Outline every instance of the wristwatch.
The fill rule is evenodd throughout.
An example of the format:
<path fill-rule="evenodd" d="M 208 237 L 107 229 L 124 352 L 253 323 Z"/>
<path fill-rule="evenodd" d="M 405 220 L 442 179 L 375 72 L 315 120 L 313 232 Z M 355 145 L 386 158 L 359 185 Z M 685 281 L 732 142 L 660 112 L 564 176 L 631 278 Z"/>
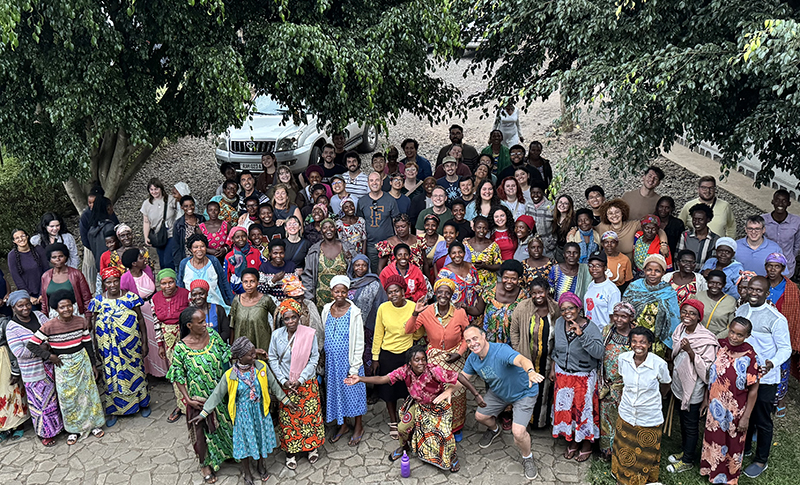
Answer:
<path fill-rule="evenodd" d="M 529 369 L 525 372 L 529 373 L 534 372 L 536 371 L 532 368 Z"/>

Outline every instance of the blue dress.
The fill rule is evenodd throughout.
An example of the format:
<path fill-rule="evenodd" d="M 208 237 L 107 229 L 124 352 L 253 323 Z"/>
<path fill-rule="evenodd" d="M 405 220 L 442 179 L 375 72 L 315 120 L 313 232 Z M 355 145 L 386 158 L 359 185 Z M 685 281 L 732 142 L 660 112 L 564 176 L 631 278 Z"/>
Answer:
<path fill-rule="evenodd" d="M 264 415 L 260 384 L 251 371 L 242 372 L 237 386 L 236 407 L 236 412 L 233 430 L 233 457 L 238 460 L 250 457 L 254 459 L 265 458 L 278 446 L 272 420 L 269 414 Z M 256 400 L 251 400 L 251 387 L 244 381 L 252 379 Z"/>
<path fill-rule="evenodd" d="M 324 347 L 326 356 L 327 422 L 335 421 L 340 425 L 344 423 L 344 418 L 360 416 L 366 413 L 366 387 L 364 383 L 349 386 L 344 383 L 344 379 L 348 376 L 350 367 L 349 360 L 349 346 L 350 308 L 344 315 L 336 319 L 329 314 L 325 323 L 325 338 Z M 364 377 L 364 370 L 362 365 L 357 373 Z"/>

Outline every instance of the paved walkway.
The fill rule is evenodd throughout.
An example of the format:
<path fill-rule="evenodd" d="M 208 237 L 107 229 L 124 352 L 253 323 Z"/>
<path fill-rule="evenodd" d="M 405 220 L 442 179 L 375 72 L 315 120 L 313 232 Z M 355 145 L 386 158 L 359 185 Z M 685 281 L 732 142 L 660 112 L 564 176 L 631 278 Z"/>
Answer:
<path fill-rule="evenodd" d="M 171 424 L 166 423 L 166 417 L 173 407 L 171 388 L 165 381 L 157 381 L 152 390 L 153 413 L 149 418 L 123 418 L 100 439 L 89 436 L 70 448 L 66 444 L 66 436 L 61 433 L 55 447 L 44 448 L 29 427 L 19 442 L 0 444 L 0 484 L 20 483 L 29 485 L 70 482 L 87 484 L 178 485 L 203 483 L 198 464 L 189 444 L 184 420 Z M 474 410 L 474 402 L 470 399 L 468 406 L 468 419 L 459 451 L 462 468 L 457 475 L 442 471 L 412 458 L 412 478 L 401 480 L 399 462 L 390 463 L 386 457 L 398 442 L 389 439 L 383 404 L 372 405 L 365 419 L 365 438 L 357 448 L 348 447 L 346 438 L 333 445 L 326 444 L 317 463 L 312 467 L 305 458 L 300 458 L 297 470 L 291 471 L 284 466 L 284 453 L 279 451 L 268 459 L 269 470 L 273 475 L 267 484 L 290 483 L 299 485 L 339 483 L 431 485 L 442 483 L 481 485 L 509 485 L 529 483 L 553 485 L 557 483 L 586 483 L 587 463 L 566 462 L 561 456 L 565 446 L 564 442 L 554 440 L 545 432 L 538 431 L 533 434 L 533 453 L 541 474 L 535 481 L 528 481 L 523 477 L 519 454 L 514 446 L 511 434 L 507 432 L 487 450 L 481 450 L 478 445 L 483 428 L 477 431 L 474 419 L 469 413 Z M 242 484 L 237 463 L 224 463 L 218 474 L 218 485 Z"/>

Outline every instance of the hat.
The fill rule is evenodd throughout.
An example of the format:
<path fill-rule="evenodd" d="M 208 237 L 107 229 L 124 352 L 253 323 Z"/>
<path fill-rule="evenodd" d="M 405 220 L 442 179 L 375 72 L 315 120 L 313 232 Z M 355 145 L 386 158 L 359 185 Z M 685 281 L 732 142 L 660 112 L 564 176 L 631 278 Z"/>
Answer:
<path fill-rule="evenodd" d="M 652 223 L 650 224 L 660 225 L 660 219 L 657 215 L 649 214 L 645 216 L 640 220 L 640 223 L 643 227 L 645 224 Z"/>
<path fill-rule="evenodd" d="M 401 275 L 397 274 L 391 274 L 386 280 L 384 285 L 384 289 L 388 292 L 388 288 L 393 285 L 397 285 L 405 291 L 407 290 L 407 284 L 405 280 Z"/>
<path fill-rule="evenodd" d="M 191 194 L 191 190 L 188 185 L 187 183 L 181 181 L 174 184 L 174 187 L 182 197 L 186 196 Z"/>
<path fill-rule="evenodd" d="M 194 290 L 195 288 L 199 288 L 203 289 L 207 294 L 210 290 L 210 286 L 208 282 L 204 280 L 200 279 L 196 279 L 191 282 L 190 287 L 190 291 Z"/>
<path fill-rule="evenodd" d="M 568 302 L 572 303 L 580 309 L 583 307 L 583 303 L 581 299 L 575 293 L 569 291 L 563 292 L 559 298 L 558 302 L 559 308 L 564 302 Z"/>
<path fill-rule="evenodd" d="M 306 179 L 307 181 L 310 174 L 310 173 L 315 172 L 319 173 L 320 177 L 324 177 L 324 172 L 322 168 L 318 165 L 311 165 L 309 166 L 308 166 L 304 173 Z"/>
<path fill-rule="evenodd" d="M 636 311 L 632 304 L 624 301 L 622 301 L 614 305 L 612 313 L 619 313 L 628 314 L 631 318 L 635 318 Z"/>
<path fill-rule="evenodd" d="M 614 240 L 619 241 L 619 237 L 615 231 L 607 231 L 603 233 L 601 237 L 601 241 L 610 240 Z"/>
<path fill-rule="evenodd" d="M 119 235 L 128 232 L 132 232 L 132 230 L 130 226 L 124 223 L 119 223 L 114 229 L 116 234 Z"/>
<path fill-rule="evenodd" d="M 157 281 L 160 283 L 163 279 L 167 278 L 171 278 L 175 280 L 177 280 L 177 276 L 176 271 L 170 268 L 164 268 L 159 271 L 156 276 Z"/>
<path fill-rule="evenodd" d="M 685 306 L 690 306 L 694 308 L 698 311 L 700 320 L 703 320 L 704 316 L 704 304 L 699 301 L 695 299 L 687 299 L 681 306 L 681 310 Z"/>
<path fill-rule="evenodd" d="M 456 288 L 455 282 L 451 279 L 447 278 L 439 278 L 434 284 L 433 288 L 434 292 L 440 287 L 444 286 L 448 287 L 451 291 L 451 293 L 454 293 Z"/>
<path fill-rule="evenodd" d="M 12 308 L 18 301 L 25 299 L 30 299 L 31 297 L 29 293 L 25 290 L 18 290 L 11 292 L 8 296 L 7 301 L 7 305 Z"/>
<path fill-rule="evenodd" d="M 255 348 L 254 344 L 245 336 L 241 336 L 233 342 L 230 348 L 231 359 L 238 359 L 245 355 Z"/>
<path fill-rule="evenodd" d="M 339 174 L 334 174 L 330 179 L 331 184 L 332 184 L 334 180 L 339 180 L 344 183 L 346 183 L 346 181 L 343 175 Z"/>
<path fill-rule="evenodd" d="M 787 260 L 785 256 L 781 253 L 772 253 L 767 256 L 765 260 L 765 264 L 770 263 L 777 263 L 783 265 L 785 269 L 787 266 Z"/>
<path fill-rule="evenodd" d="M 717 240 L 715 245 L 715 249 L 717 249 L 721 246 L 726 246 L 730 248 L 736 252 L 737 246 L 736 242 L 733 238 L 727 237 L 722 237 Z"/>
<path fill-rule="evenodd" d="M 331 289 L 338 285 L 344 285 L 348 289 L 350 288 L 351 282 L 347 276 L 343 275 L 336 275 L 331 279 L 330 284 Z"/>
<path fill-rule="evenodd" d="M 103 269 L 99 272 L 102 280 L 105 280 L 109 278 L 115 277 L 120 278 L 122 274 L 118 268 L 111 266 L 113 267 L 108 267 Z"/>
<path fill-rule="evenodd" d="M 454 157 L 450 156 L 443 157 L 442 164 L 445 165 L 449 163 L 453 163 L 457 164 L 458 162 Z"/>
<path fill-rule="evenodd" d="M 660 254 L 650 254 L 645 260 L 642 268 L 646 267 L 650 263 L 656 263 L 661 267 L 662 271 L 666 272 L 667 268 L 667 264 L 665 258 Z"/>
<path fill-rule="evenodd" d="M 535 226 L 535 222 L 532 216 L 525 214 L 521 215 L 517 218 L 517 222 L 523 222 L 532 231 L 533 231 Z"/>
<path fill-rule="evenodd" d="M 594 251 L 588 256 L 587 261 L 588 262 L 594 261 L 593 260 L 602 262 L 605 266 L 608 263 L 607 256 L 604 251 Z"/>

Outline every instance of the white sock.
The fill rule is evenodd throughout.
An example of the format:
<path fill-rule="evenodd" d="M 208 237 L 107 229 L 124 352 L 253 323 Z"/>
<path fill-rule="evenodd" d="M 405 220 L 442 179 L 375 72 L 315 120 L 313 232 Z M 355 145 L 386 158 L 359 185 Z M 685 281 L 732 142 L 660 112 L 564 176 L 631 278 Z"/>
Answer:
<path fill-rule="evenodd" d="M 522 458 L 523 460 L 532 458 L 532 452 L 527 456 L 523 456 Z"/>
<path fill-rule="evenodd" d="M 496 424 L 496 426 L 494 430 L 491 430 L 495 433 L 497 433 L 498 432 L 500 428 L 499 424 Z"/>

